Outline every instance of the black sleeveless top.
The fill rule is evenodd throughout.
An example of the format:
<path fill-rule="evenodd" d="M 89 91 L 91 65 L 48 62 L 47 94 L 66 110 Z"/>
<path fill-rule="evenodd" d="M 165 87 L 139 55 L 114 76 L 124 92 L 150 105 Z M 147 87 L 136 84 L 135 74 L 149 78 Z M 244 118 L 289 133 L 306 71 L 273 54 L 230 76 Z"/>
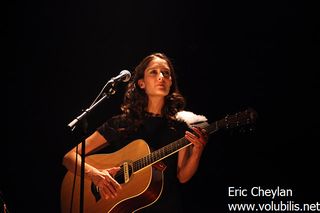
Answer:
<path fill-rule="evenodd" d="M 173 128 L 169 127 L 168 122 L 166 118 L 147 114 L 144 119 L 140 127 L 135 131 L 127 135 L 123 131 L 118 130 L 127 128 L 130 124 L 121 116 L 114 116 L 98 128 L 98 132 L 105 137 L 105 138 L 111 146 L 99 151 L 100 152 L 104 152 L 112 150 L 112 152 L 117 150 L 137 139 L 142 139 L 147 142 L 151 150 L 156 150 L 183 137 L 188 127 L 186 123 L 177 121 L 172 125 Z M 153 204 L 138 211 L 139 212 L 182 212 L 182 204 L 180 188 L 180 184 L 177 178 L 177 160 L 178 154 L 174 153 L 161 161 L 167 166 L 164 172 L 164 183 L 163 190 L 159 199 Z"/>

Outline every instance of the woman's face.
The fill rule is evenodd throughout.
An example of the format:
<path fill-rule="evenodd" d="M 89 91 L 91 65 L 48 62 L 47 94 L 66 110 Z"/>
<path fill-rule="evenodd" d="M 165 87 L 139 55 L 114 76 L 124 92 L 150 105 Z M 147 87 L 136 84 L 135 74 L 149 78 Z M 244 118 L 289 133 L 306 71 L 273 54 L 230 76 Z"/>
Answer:
<path fill-rule="evenodd" d="M 151 61 L 150 62 L 144 72 L 144 78 L 138 80 L 138 84 L 140 88 L 145 90 L 146 94 L 150 97 L 155 96 L 160 96 L 164 97 L 168 95 L 172 84 L 171 72 L 169 67 L 166 61 L 160 58 L 156 58 Z"/>

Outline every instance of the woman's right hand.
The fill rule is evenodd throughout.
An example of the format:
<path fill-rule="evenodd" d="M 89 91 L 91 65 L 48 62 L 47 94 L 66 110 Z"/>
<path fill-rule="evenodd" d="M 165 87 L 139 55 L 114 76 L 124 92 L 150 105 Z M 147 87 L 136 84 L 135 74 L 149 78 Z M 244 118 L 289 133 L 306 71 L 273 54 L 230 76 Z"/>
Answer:
<path fill-rule="evenodd" d="M 116 173 L 120 170 L 120 167 L 114 167 L 109 169 L 101 170 L 95 169 L 91 170 L 90 174 L 89 175 L 94 184 L 99 188 L 99 191 L 102 197 L 106 199 L 113 198 L 117 197 L 117 192 L 121 189 L 121 185 L 113 178 Z"/>

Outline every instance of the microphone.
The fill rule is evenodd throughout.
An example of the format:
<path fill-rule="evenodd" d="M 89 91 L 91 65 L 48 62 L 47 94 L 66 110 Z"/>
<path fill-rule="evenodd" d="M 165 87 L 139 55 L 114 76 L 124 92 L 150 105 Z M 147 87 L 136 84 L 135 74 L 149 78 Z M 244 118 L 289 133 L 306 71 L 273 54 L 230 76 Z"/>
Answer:
<path fill-rule="evenodd" d="M 127 70 L 122 70 L 118 76 L 112 77 L 110 81 L 108 82 L 111 83 L 115 83 L 120 81 L 124 82 L 128 82 L 129 81 L 131 77 L 131 73 Z"/>

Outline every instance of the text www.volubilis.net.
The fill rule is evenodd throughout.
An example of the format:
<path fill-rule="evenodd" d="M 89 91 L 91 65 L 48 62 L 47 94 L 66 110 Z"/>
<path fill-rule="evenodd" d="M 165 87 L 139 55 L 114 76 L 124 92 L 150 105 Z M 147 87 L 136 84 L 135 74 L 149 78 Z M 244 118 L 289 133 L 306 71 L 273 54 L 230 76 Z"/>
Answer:
<path fill-rule="evenodd" d="M 293 201 L 281 201 L 277 202 L 273 201 L 271 201 L 267 203 L 232 203 L 227 204 L 228 206 L 228 211 L 231 212 L 245 212 L 249 211 L 262 212 L 320 212 L 320 202 L 312 203 L 296 203 Z"/>

